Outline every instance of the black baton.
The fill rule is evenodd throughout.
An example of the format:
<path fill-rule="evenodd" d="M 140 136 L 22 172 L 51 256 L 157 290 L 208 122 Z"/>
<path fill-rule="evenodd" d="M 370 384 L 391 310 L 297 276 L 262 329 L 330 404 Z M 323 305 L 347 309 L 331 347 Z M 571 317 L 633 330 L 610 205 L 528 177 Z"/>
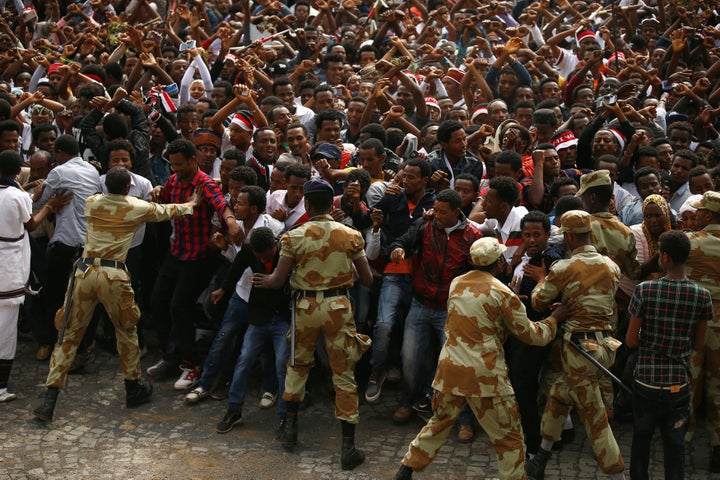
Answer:
<path fill-rule="evenodd" d="M 611 378 L 616 384 L 622 388 L 627 392 L 632 395 L 632 390 L 628 387 L 615 375 L 608 369 L 598 362 L 595 358 L 582 348 L 579 344 L 575 343 L 571 338 L 569 342 L 576 350 L 605 374 Z"/>

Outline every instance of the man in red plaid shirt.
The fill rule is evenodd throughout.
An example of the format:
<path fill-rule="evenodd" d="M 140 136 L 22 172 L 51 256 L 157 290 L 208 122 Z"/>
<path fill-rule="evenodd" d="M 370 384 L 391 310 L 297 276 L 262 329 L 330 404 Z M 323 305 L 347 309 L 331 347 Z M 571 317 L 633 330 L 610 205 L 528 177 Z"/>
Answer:
<path fill-rule="evenodd" d="M 216 182 L 197 167 L 196 150 L 192 142 L 184 139 L 178 139 L 170 143 L 166 151 L 173 173 L 164 187 L 156 187 L 153 193 L 159 203 L 181 203 L 187 201 L 196 189 L 201 189 L 205 200 L 204 208 L 197 208 L 192 216 L 173 220 L 170 251 L 159 272 L 152 298 L 152 310 L 163 356 L 158 363 L 148 369 L 147 374 L 152 377 L 166 377 L 171 375 L 179 363 L 182 373 L 175 385 L 175 390 L 184 390 L 192 388 L 196 385 L 200 375 L 200 359 L 195 347 L 195 304 L 198 297 L 208 284 L 215 270 L 215 259 L 210 252 L 211 222 L 214 212 L 222 219 L 232 240 L 237 240 L 242 233 L 231 210 Z"/>

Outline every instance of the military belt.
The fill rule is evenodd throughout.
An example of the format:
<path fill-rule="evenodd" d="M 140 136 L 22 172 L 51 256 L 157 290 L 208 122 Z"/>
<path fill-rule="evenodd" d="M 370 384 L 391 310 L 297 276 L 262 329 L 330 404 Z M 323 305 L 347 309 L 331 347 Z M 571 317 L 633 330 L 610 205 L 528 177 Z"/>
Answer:
<path fill-rule="evenodd" d="M 88 266 L 93 265 L 98 265 L 104 267 L 116 268 L 119 269 L 126 270 L 126 266 L 123 262 L 90 257 L 84 257 L 80 259 L 80 263 L 82 263 Z"/>
<path fill-rule="evenodd" d="M 320 292 L 323 294 L 324 298 L 342 296 L 349 296 L 349 289 L 338 288 L 336 289 L 332 289 L 316 291 L 302 291 L 302 296 L 316 298 Z"/>
<path fill-rule="evenodd" d="M 611 336 L 611 332 L 603 330 L 599 330 L 595 331 L 577 331 L 571 333 L 571 338 L 576 341 L 587 340 L 596 340 L 600 341 L 607 336 Z"/>

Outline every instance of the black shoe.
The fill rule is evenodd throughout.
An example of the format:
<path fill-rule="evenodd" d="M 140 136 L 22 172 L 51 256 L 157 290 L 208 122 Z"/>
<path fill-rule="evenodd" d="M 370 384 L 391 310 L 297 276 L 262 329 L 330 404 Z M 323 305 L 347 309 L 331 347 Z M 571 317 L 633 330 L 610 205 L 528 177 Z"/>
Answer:
<path fill-rule="evenodd" d="M 216 433 L 227 433 L 231 431 L 235 425 L 241 424 L 242 420 L 242 413 L 239 411 L 228 411 L 220 422 L 216 425 Z"/>
<path fill-rule="evenodd" d="M 341 454 L 341 462 L 342 470 L 352 470 L 363 463 L 365 459 L 365 456 L 363 452 L 356 449 L 354 443 L 354 437 L 344 437 L 343 440 Z"/>
<path fill-rule="evenodd" d="M 404 465 L 401 465 L 399 469 L 393 478 L 393 480 L 411 480 L 413 471 L 411 468 Z"/>
<path fill-rule="evenodd" d="M 283 419 L 279 421 L 279 422 L 275 432 L 275 440 L 281 440 L 284 434 L 284 433 L 286 426 L 286 421 L 287 420 Z"/>
<path fill-rule="evenodd" d="M 544 480 L 544 472 L 548 461 L 551 455 L 551 451 L 549 451 L 539 448 L 537 454 L 530 460 L 526 464 L 526 471 L 528 480 Z"/>
<path fill-rule="evenodd" d="M 298 427 L 297 424 L 297 412 L 292 412 L 288 411 L 288 415 L 281 436 L 281 444 L 285 449 L 292 450 L 297 444 Z"/>
<path fill-rule="evenodd" d="M 711 473 L 720 473 L 720 446 L 714 446 L 712 452 L 711 460 L 709 469 Z"/>
<path fill-rule="evenodd" d="M 419 400 L 412 405 L 412 408 L 421 419 L 428 421 L 432 417 L 433 413 L 431 403 L 433 398 L 429 395 L 425 395 L 422 399 Z"/>
<path fill-rule="evenodd" d="M 126 408 L 132 408 L 150 402 L 153 390 L 153 387 L 151 383 L 144 383 L 140 380 L 125 380 L 126 396 Z"/>
<path fill-rule="evenodd" d="M 59 392 L 59 388 L 53 387 L 48 387 L 45 398 L 42 404 L 34 409 L 32 412 L 35 418 L 43 422 L 49 422 L 53 420 L 55 406 Z"/>

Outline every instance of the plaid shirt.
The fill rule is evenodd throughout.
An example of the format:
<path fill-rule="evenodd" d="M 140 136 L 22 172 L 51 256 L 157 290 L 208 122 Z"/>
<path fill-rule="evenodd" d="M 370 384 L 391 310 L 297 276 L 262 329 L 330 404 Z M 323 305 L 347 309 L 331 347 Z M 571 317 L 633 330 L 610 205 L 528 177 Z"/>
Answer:
<path fill-rule="evenodd" d="M 659 279 L 643 282 L 636 287 L 628 309 L 631 315 L 642 318 L 638 359 L 634 374 L 636 379 L 644 383 L 661 386 L 686 384 L 690 379 L 690 359 L 696 323 L 703 321 L 710 322 L 713 318 L 712 302 L 709 292 L 695 283 L 687 279 L 674 280 L 664 277 Z"/>
<path fill-rule="evenodd" d="M 193 215 L 174 218 L 173 223 L 174 230 L 170 250 L 172 255 L 182 261 L 199 260 L 208 257 L 212 215 L 216 213 L 221 219 L 224 210 L 228 205 L 220 189 L 213 179 L 198 169 L 191 182 L 185 187 L 175 174 L 171 175 L 161 192 L 160 203 L 186 203 L 191 197 L 196 187 L 201 186 L 205 199 L 204 208 L 196 208 Z"/>

